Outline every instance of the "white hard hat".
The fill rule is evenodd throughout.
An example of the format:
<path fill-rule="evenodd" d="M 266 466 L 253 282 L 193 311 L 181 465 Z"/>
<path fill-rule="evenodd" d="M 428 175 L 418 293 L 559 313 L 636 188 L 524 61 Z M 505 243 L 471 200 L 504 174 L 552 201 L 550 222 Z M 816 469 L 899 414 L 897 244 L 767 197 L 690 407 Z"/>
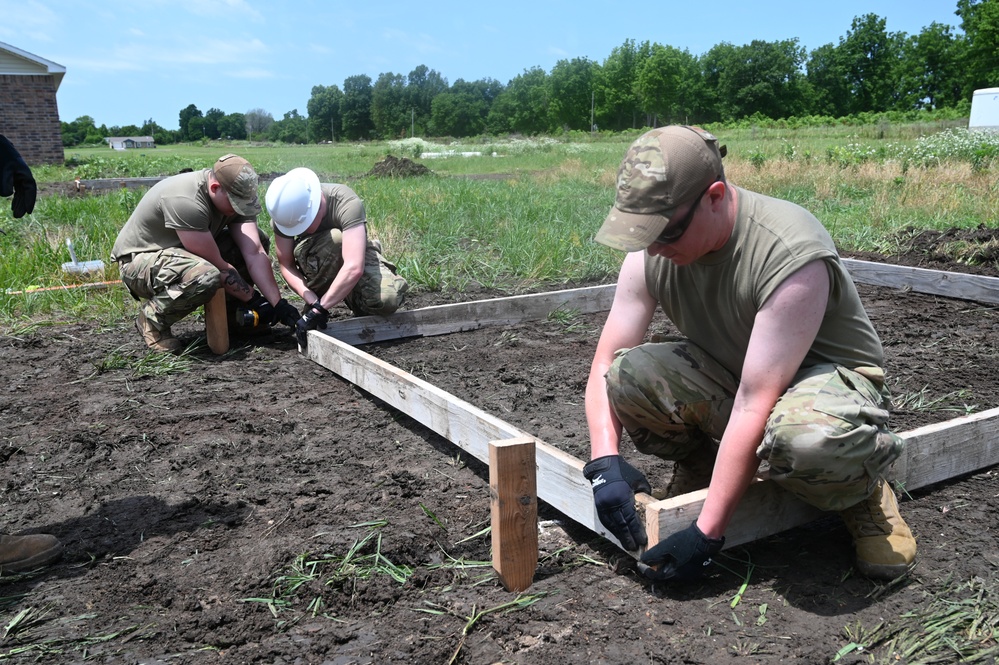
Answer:
<path fill-rule="evenodd" d="M 265 201 L 268 212 L 280 232 L 289 236 L 295 236 L 305 231 L 314 221 L 319 210 L 322 193 L 319 178 L 312 170 L 302 167 L 293 169 L 273 181 L 266 192 Z"/>

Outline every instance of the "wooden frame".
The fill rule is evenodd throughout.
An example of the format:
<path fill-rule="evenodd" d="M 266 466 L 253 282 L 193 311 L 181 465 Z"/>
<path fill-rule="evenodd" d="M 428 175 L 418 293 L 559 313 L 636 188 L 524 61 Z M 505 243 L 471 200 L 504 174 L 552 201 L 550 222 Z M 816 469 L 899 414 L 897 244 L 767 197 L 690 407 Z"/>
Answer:
<path fill-rule="evenodd" d="M 609 285 L 427 308 L 400 313 L 390 317 L 363 317 L 333 323 L 325 332 L 310 331 L 306 356 L 436 432 L 483 462 L 489 462 L 489 442 L 530 437 L 536 442 L 537 497 L 576 522 L 616 543 L 596 517 L 590 487 L 581 474 L 584 462 L 438 388 L 352 346 L 354 344 L 413 336 L 441 335 L 496 324 L 510 324 L 545 318 L 558 309 L 586 312 L 606 311 L 612 302 L 614 286 Z M 909 491 L 999 463 L 999 408 L 901 433 L 906 442 L 905 454 L 894 464 L 892 478 Z M 750 542 L 811 521 L 822 514 L 762 477 L 752 483 L 726 531 L 726 547 Z M 999 279 L 849 260 L 843 260 L 857 282 L 992 303 L 999 302 Z M 660 501 L 643 494 L 637 498 L 644 506 L 650 547 L 664 536 L 689 525 L 698 515 L 706 495 L 706 489 Z"/>

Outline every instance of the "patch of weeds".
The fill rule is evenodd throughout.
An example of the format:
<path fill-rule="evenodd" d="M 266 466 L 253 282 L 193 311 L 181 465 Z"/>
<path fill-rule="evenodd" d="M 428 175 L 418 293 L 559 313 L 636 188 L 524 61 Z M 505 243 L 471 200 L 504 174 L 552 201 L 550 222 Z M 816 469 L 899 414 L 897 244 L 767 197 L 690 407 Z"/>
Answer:
<path fill-rule="evenodd" d="M 954 588 L 946 580 L 940 589 L 925 602 L 920 604 L 920 609 L 907 612 L 894 621 L 878 623 L 873 629 L 867 630 L 859 623 L 845 629 L 846 636 L 850 641 L 834 655 L 833 663 L 853 652 L 870 652 L 870 661 L 876 665 L 903 662 L 912 665 L 925 665 L 959 662 L 973 664 L 995 663 L 999 652 L 999 580 L 976 577 Z"/>
<path fill-rule="evenodd" d="M 476 624 L 485 616 L 496 613 L 506 613 L 527 608 L 545 596 L 544 592 L 526 595 L 519 595 L 513 600 L 491 608 L 478 610 L 473 606 L 471 615 L 465 615 L 453 608 L 446 607 L 429 601 L 425 601 L 426 607 L 413 610 L 439 616 L 454 616 L 466 622 L 460 634 L 458 643 L 448 663 L 450 665 L 456 662 L 468 636 Z"/>
<path fill-rule="evenodd" d="M 191 355 L 198 343 L 187 346 L 180 354 L 146 352 L 138 357 L 124 351 L 125 346 L 114 349 L 98 361 L 94 362 L 95 372 L 87 378 L 113 371 L 125 370 L 131 372 L 133 377 L 162 376 L 190 371 L 196 363 L 195 358 Z"/>
<path fill-rule="evenodd" d="M 561 306 L 549 313 L 548 320 L 562 326 L 566 332 L 575 333 L 589 332 L 591 330 L 587 326 L 580 321 L 580 310 L 571 308 L 564 308 Z"/>
<path fill-rule="evenodd" d="M 966 415 L 978 410 L 978 405 L 970 405 L 966 402 L 972 395 L 965 388 L 935 397 L 931 396 L 928 391 L 929 387 L 925 386 L 918 391 L 893 396 L 892 401 L 895 409 L 920 412 L 954 412 Z"/>
<path fill-rule="evenodd" d="M 369 532 L 362 538 L 356 539 L 344 553 L 326 553 L 318 555 L 304 553 L 296 557 L 282 574 L 275 577 L 270 598 L 260 597 L 243 598 L 239 602 L 254 602 L 264 604 L 276 619 L 282 611 L 291 610 L 304 605 L 305 612 L 313 617 L 323 615 L 324 607 L 337 605 L 327 600 L 327 590 L 332 589 L 332 595 L 342 591 L 352 593 L 359 583 L 380 576 L 386 576 L 403 585 L 413 574 L 413 569 L 408 566 L 395 564 L 382 553 L 382 535 L 380 530 L 387 525 L 387 521 L 379 520 L 354 525 L 350 528 L 366 528 Z M 280 627 L 287 628 L 297 620 L 279 622 Z"/>

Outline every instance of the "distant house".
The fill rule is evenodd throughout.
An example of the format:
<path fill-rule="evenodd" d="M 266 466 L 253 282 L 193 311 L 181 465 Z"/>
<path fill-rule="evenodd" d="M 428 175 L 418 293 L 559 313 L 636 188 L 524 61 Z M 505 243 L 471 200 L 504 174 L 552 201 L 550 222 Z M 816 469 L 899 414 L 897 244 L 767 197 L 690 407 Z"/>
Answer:
<path fill-rule="evenodd" d="M 121 150 L 137 148 L 156 148 L 154 138 L 150 136 L 140 136 L 138 137 L 109 137 L 104 140 L 108 142 L 110 148 L 114 150 Z"/>
<path fill-rule="evenodd" d="M 0 41 L 0 133 L 7 137 L 29 165 L 46 164 L 61 164 L 64 160 L 60 122 L 56 94 L 66 71 L 65 67 Z"/>

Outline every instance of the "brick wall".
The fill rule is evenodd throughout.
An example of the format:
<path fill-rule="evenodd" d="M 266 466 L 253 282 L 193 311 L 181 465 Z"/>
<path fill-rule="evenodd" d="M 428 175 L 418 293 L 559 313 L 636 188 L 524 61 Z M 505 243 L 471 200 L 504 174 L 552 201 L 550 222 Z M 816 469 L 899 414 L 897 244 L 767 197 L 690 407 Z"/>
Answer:
<path fill-rule="evenodd" d="M 53 77 L 46 75 L 0 75 L 0 133 L 7 137 L 29 165 L 46 164 L 62 164 L 64 160 L 60 122 Z"/>

